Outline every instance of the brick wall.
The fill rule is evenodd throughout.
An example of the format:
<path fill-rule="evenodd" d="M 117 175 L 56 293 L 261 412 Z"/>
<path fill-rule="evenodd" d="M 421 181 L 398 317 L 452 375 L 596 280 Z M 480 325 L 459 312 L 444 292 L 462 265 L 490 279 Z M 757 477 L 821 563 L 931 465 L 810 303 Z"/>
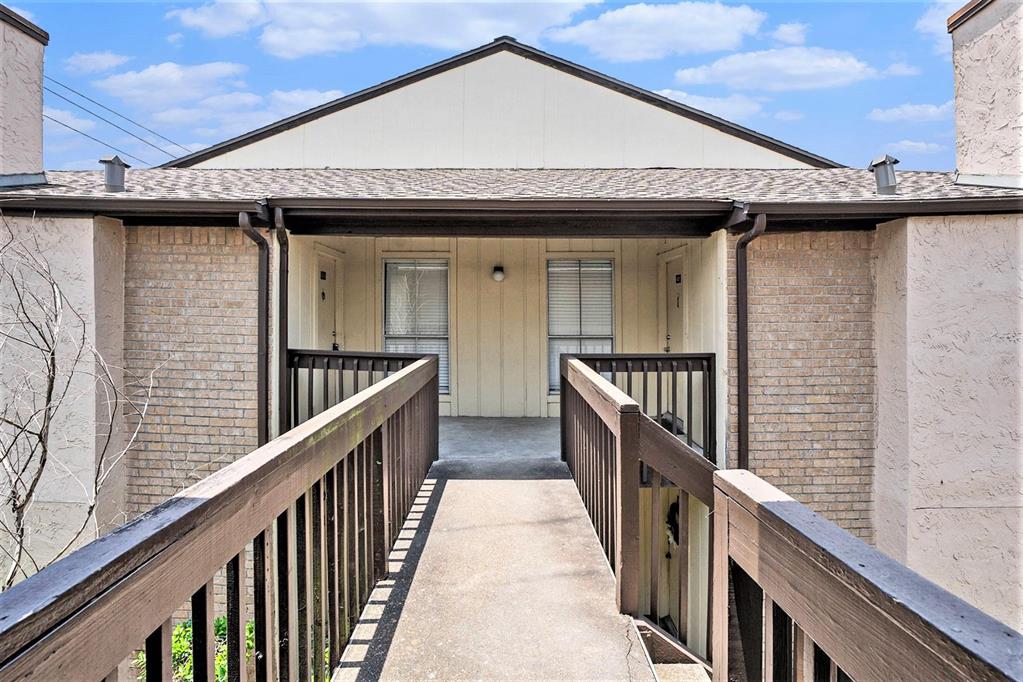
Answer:
<path fill-rule="evenodd" d="M 871 481 L 873 476 L 875 364 L 872 312 L 874 303 L 873 232 L 832 232 L 773 234 L 769 231 L 748 247 L 749 276 L 750 390 L 750 466 L 753 471 L 861 538 L 871 541 Z M 737 414 L 734 235 L 729 241 L 729 389 L 730 413 Z M 730 458 L 737 452 L 737 419 L 731 418 L 728 440 Z"/>
<path fill-rule="evenodd" d="M 203 477 L 253 450 L 256 446 L 257 410 L 256 376 L 257 348 L 257 247 L 238 230 L 219 228 L 134 227 L 126 228 L 124 357 L 127 371 L 144 376 L 155 370 L 152 397 L 137 443 L 128 456 L 127 514 L 134 517 Z"/>

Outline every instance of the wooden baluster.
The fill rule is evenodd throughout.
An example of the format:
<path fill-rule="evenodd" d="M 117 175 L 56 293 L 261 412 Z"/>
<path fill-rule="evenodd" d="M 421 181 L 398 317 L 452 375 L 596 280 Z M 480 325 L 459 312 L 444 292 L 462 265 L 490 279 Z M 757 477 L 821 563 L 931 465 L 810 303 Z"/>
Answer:
<path fill-rule="evenodd" d="M 215 614 L 213 608 L 213 580 L 194 592 L 191 597 L 192 630 L 191 634 L 192 656 L 192 682 L 216 682 L 217 677 L 214 668 L 214 658 L 216 657 L 217 641 L 214 635 L 213 621 Z"/>
<path fill-rule="evenodd" d="M 290 388 L 292 404 L 290 419 L 290 428 L 294 428 L 303 421 L 299 411 L 299 384 L 298 380 L 299 374 L 298 363 L 296 359 L 296 364 L 291 370 Z"/>
<path fill-rule="evenodd" d="M 678 594 L 679 598 L 677 627 L 679 632 L 679 641 L 688 642 L 688 611 L 690 598 L 689 585 L 689 558 L 690 534 L 689 495 L 680 488 L 678 494 L 676 523 L 678 527 L 677 560 L 678 566 Z"/>
<path fill-rule="evenodd" d="M 345 457 L 345 522 L 346 536 L 345 540 L 346 554 L 348 558 L 348 569 L 346 573 L 346 597 L 348 605 L 348 628 L 349 638 L 359 620 L 359 576 L 358 567 L 359 563 L 358 520 L 359 507 L 356 492 L 356 476 L 358 465 L 354 450 Z"/>
<path fill-rule="evenodd" d="M 794 650 L 793 654 L 795 673 L 794 678 L 796 682 L 812 682 L 814 679 L 814 658 L 813 654 L 814 646 L 812 641 L 798 625 L 794 624 L 793 630 L 794 642 Z"/>
<path fill-rule="evenodd" d="M 277 589 L 277 645 L 278 679 L 283 680 L 290 680 L 292 671 L 290 664 L 290 623 L 291 617 L 290 578 L 292 565 L 290 560 L 289 535 L 289 509 L 276 517 L 276 539 Z"/>
<path fill-rule="evenodd" d="M 388 572 L 387 563 L 386 516 L 386 511 L 384 501 L 384 482 L 382 432 L 378 429 L 370 436 L 370 481 L 372 517 L 373 520 L 371 538 L 372 555 L 374 564 L 373 569 L 374 581 L 380 580 L 386 577 Z"/>
<path fill-rule="evenodd" d="M 316 415 L 314 407 L 314 376 L 315 358 L 311 356 L 307 358 L 306 366 L 307 382 L 306 390 L 307 396 L 307 413 L 306 420 L 310 419 Z"/>
<path fill-rule="evenodd" d="M 367 441 L 363 441 L 360 447 L 360 470 L 361 474 L 360 483 L 360 530 L 362 566 L 361 571 L 364 576 L 361 606 L 365 606 L 368 601 L 373 586 L 372 573 L 373 575 L 372 534 L 370 525 L 372 520 L 370 475 L 370 464 Z"/>
<path fill-rule="evenodd" d="M 337 515 L 335 471 L 333 466 L 324 476 L 324 521 L 326 584 L 326 601 L 327 621 L 326 634 L 329 651 L 327 659 L 330 669 L 336 667 L 341 651 L 339 644 L 337 583 L 337 528 L 336 523 Z"/>
<path fill-rule="evenodd" d="M 169 618 L 145 639 L 146 667 L 145 665 L 146 678 L 147 682 L 173 682 L 172 639 L 173 623 Z"/>
<path fill-rule="evenodd" d="M 774 681 L 776 672 L 775 667 L 775 625 L 774 618 L 775 612 L 773 600 L 764 593 L 762 602 L 763 638 L 764 636 L 763 649 L 762 673 L 764 682 Z"/>
<path fill-rule="evenodd" d="M 677 362 L 673 360 L 670 364 L 672 377 L 671 396 L 671 405 L 672 425 L 671 429 L 672 435 L 678 435 L 678 413 L 677 406 L 678 392 L 677 369 Z M 682 426 L 687 430 L 692 430 L 688 421 Z"/>
<path fill-rule="evenodd" d="M 338 644 L 338 653 L 339 659 L 347 644 L 349 635 L 348 620 L 348 585 L 346 576 L 348 571 L 348 553 L 346 541 L 349 535 L 345 523 L 345 458 L 333 466 L 333 482 L 335 482 L 335 500 L 333 510 L 333 517 L 335 517 L 335 550 L 337 578 Z"/>
<path fill-rule="evenodd" d="M 649 576 L 649 597 L 648 612 L 651 619 L 655 624 L 660 624 L 660 614 L 659 610 L 660 594 L 661 539 L 663 535 L 663 524 L 661 516 L 661 474 L 653 468 L 649 468 L 650 476 L 650 529 L 648 562 Z"/>
<path fill-rule="evenodd" d="M 662 364 L 660 360 L 655 361 L 655 371 L 656 393 L 655 406 L 656 404 L 655 420 L 658 424 L 662 424 L 662 409 L 663 387 L 662 381 L 663 377 Z"/>
<path fill-rule="evenodd" d="M 295 600 L 297 617 L 294 638 L 296 642 L 298 679 L 305 681 L 310 679 L 309 658 L 309 616 L 308 581 L 309 576 L 308 543 L 308 494 L 304 494 L 296 501 L 295 512 L 295 535 L 296 557 L 295 564 L 296 586 Z"/>
<path fill-rule="evenodd" d="M 247 666 L 246 635 L 246 624 L 244 604 L 245 586 L 245 552 L 244 548 L 228 562 L 226 571 L 227 595 L 227 676 L 228 682 L 245 682 Z"/>
<path fill-rule="evenodd" d="M 212 579 L 197 590 L 191 597 L 192 637 L 192 654 L 193 682 L 216 682 L 214 665 L 216 645 L 214 629 L 214 587 Z"/>
<path fill-rule="evenodd" d="M 272 533 L 270 528 L 259 533 L 253 543 L 253 572 L 254 650 L 253 654 L 254 668 L 257 682 L 268 682 L 273 676 L 272 652 L 274 603 L 273 551 Z"/>
<path fill-rule="evenodd" d="M 324 606 L 323 563 L 323 488 L 322 481 L 318 480 L 312 486 L 310 500 L 310 531 L 311 577 L 310 581 L 311 599 L 311 612 L 310 616 L 311 630 L 311 666 L 313 679 L 317 682 L 323 682 L 324 674 L 324 633 L 323 610 Z"/>
<path fill-rule="evenodd" d="M 693 374 L 691 362 L 686 361 L 686 389 L 687 393 L 686 401 L 687 415 L 685 424 L 687 445 L 692 447 L 693 443 L 693 429 L 692 425 L 693 419 Z M 706 446 L 706 438 L 703 438 L 704 446 Z"/>
<path fill-rule="evenodd" d="M 638 614 L 639 602 L 639 462 L 638 458 L 639 442 L 639 412 L 619 412 L 615 459 L 617 482 L 616 496 L 619 501 L 616 523 L 616 584 L 617 588 L 616 601 L 620 612 L 633 615 Z"/>
<path fill-rule="evenodd" d="M 353 385 L 354 391 L 353 395 L 358 393 L 360 390 L 360 362 L 357 357 L 354 361 Z"/>
<path fill-rule="evenodd" d="M 324 412 L 331 407 L 329 399 L 330 357 L 323 357 L 322 378 L 322 406 Z"/>
<path fill-rule="evenodd" d="M 712 611 L 708 641 L 708 649 L 711 653 L 711 662 L 713 666 L 713 682 L 724 682 L 729 680 L 729 629 L 728 625 L 729 613 L 728 498 L 719 490 L 715 488 L 712 521 L 712 531 L 710 537 L 712 562 L 710 575 L 711 579 L 710 599 Z"/>
<path fill-rule="evenodd" d="M 626 392 L 631 398 L 633 387 L 633 376 L 632 361 L 627 359 L 626 364 L 626 371 L 627 375 L 626 386 Z"/>

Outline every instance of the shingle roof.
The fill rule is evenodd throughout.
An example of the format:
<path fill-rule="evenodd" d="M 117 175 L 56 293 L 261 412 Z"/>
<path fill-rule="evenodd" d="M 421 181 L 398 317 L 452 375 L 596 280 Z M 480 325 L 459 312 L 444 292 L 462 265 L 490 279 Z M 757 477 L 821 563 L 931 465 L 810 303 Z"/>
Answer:
<path fill-rule="evenodd" d="M 128 169 L 123 193 L 105 192 L 102 171 L 48 171 L 49 185 L 0 190 L 0 202 L 4 196 L 125 200 L 253 201 L 265 198 L 381 200 L 654 200 L 677 201 L 698 200 L 743 201 L 753 203 L 857 203 L 1023 197 L 1023 190 L 956 185 L 952 173 L 901 171 L 897 195 L 877 196 L 871 172 L 858 169 L 366 169 L 184 169 Z"/>

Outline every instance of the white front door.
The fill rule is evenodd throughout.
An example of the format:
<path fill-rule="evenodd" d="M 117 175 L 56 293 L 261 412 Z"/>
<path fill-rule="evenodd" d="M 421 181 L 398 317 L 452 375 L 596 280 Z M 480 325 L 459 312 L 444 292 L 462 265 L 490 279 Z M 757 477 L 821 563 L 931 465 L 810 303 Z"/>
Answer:
<path fill-rule="evenodd" d="M 668 261 L 666 269 L 667 280 L 666 305 L 666 334 L 664 346 L 664 352 L 682 353 L 683 347 L 684 321 L 684 286 L 683 257 Z"/>
<path fill-rule="evenodd" d="M 316 283 L 317 300 L 315 305 L 316 313 L 316 349 L 327 350 L 338 348 L 341 342 L 341 335 L 338 326 L 340 319 L 338 307 L 338 264 L 335 258 L 321 254 L 317 256 Z"/>

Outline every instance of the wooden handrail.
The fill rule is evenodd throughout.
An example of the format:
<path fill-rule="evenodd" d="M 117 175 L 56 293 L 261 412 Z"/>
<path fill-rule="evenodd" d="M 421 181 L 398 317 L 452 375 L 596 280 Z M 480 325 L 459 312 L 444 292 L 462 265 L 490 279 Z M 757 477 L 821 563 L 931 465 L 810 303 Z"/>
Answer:
<path fill-rule="evenodd" d="M 361 351 L 306 349 L 288 349 L 280 406 L 285 415 L 285 423 L 293 427 L 426 356 L 420 353 L 369 352 Z"/>
<path fill-rule="evenodd" d="M 746 676 L 765 676 L 794 659 L 797 679 L 813 679 L 814 658 L 857 680 L 990 680 L 1023 679 L 1023 636 L 864 543 L 748 471 L 732 470 L 714 473 L 715 493 L 714 680 L 728 680 L 730 668 L 745 668 Z M 732 615 L 738 620 L 739 646 L 729 645 L 728 562 L 737 568 L 731 575 L 736 604 Z M 728 651 L 742 651 L 739 660 L 728 660 Z M 794 623 L 795 638 L 787 635 L 788 623 Z M 762 615 L 766 612 L 772 622 L 764 629 Z M 774 640 L 787 637 L 786 645 L 780 648 Z M 775 652 L 787 649 L 786 655 L 776 661 Z M 776 628 L 780 616 L 784 628 Z M 763 632 L 771 641 L 761 640 Z"/>
<path fill-rule="evenodd" d="M 203 589 L 221 568 L 243 554 L 247 543 L 266 534 L 285 517 L 298 499 L 301 507 L 312 490 L 312 513 L 327 498 L 321 484 L 335 482 L 340 510 L 342 470 L 346 484 L 358 486 L 365 504 L 376 505 L 373 485 L 390 489 L 418 487 L 436 453 L 437 358 L 430 355 L 309 420 L 239 460 L 191 486 L 133 522 L 89 544 L 0 595 L 0 676 L 4 679 L 102 679 L 138 646 L 142 637 L 159 633 L 176 610 Z M 416 443 L 406 442 L 396 452 L 387 428 L 391 420 L 413 409 L 406 419 L 419 428 Z M 382 533 L 386 523 L 375 519 L 403 519 L 411 502 L 407 498 L 398 514 L 392 509 L 360 509 L 369 534 Z M 374 459 L 392 462 L 391 476 L 405 475 L 410 481 L 386 480 L 374 484 Z M 377 553 L 397 535 L 392 526 L 389 537 L 364 538 L 363 552 Z M 406 451 L 422 460 L 395 467 L 393 462 Z M 377 574 L 367 554 L 364 564 L 371 572 L 357 576 L 363 583 Z"/>
<path fill-rule="evenodd" d="M 700 518 L 689 519 L 689 494 L 712 509 L 714 464 L 641 411 L 639 403 L 598 372 L 606 368 L 599 363 L 608 361 L 606 356 L 576 358 L 563 355 L 561 389 L 562 451 L 615 575 L 620 611 L 637 616 L 647 614 L 656 625 L 662 616 L 661 595 L 677 594 L 678 634 L 678 644 L 688 641 L 685 632 L 690 599 L 697 597 L 689 594 L 690 535 L 692 528 L 702 527 Z M 660 585 L 666 579 L 660 569 L 665 554 L 664 537 L 667 527 L 661 508 L 677 498 L 678 554 L 677 586 Z M 642 462 L 649 476 L 650 510 L 646 515 L 649 532 L 647 536 L 648 570 L 641 575 L 640 538 L 640 466 Z M 707 552 L 696 560 L 710 571 L 710 556 Z M 662 482 L 678 489 L 662 497 Z M 645 587 L 650 600 L 640 605 L 639 596 Z M 706 598 L 709 581 L 696 589 Z M 709 616 L 699 620 L 709 625 Z"/>
<path fill-rule="evenodd" d="M 636 400 L 642 411 L 683 441 L 691 448 L 699 447 L 711 462 L 717 463 L 717 430 L 716 361 L 714 353 L 586 353 L 572 356 L 593 370 L 606 376 L 615 385 Z"/>

